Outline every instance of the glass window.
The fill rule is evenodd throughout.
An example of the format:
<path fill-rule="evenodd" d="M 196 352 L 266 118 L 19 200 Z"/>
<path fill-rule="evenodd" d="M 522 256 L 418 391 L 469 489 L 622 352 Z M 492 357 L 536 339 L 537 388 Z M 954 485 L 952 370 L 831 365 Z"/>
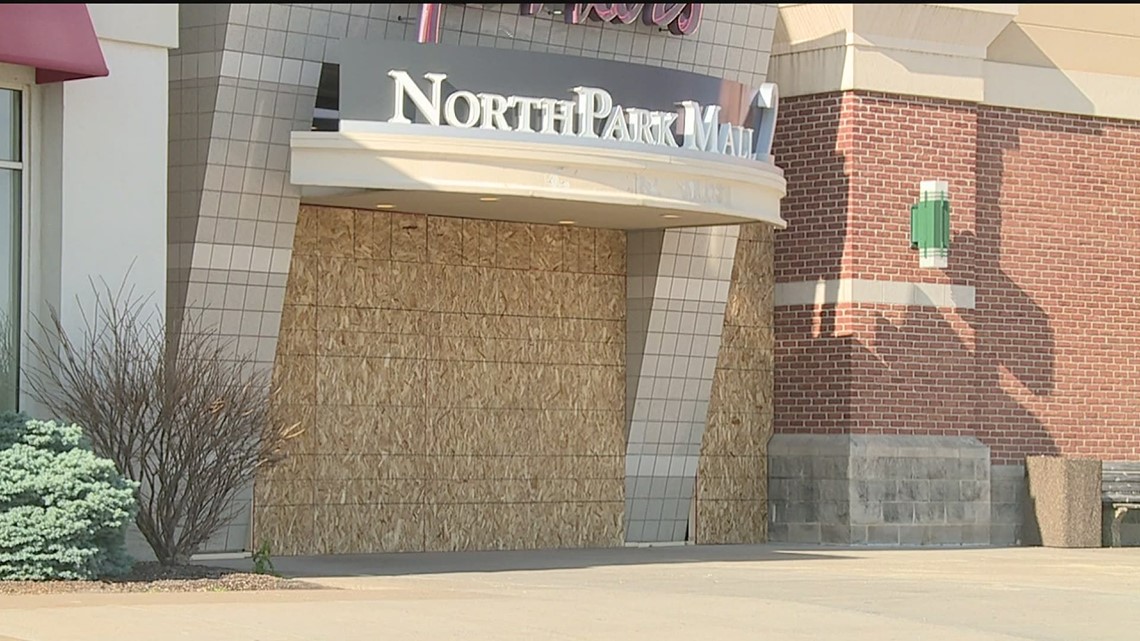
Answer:
<path fill-rule="evenodd" d="M 16 410 L 18 404 L 21 262 L 20 258 L 22 206 L 22 139 L 21 92 L 14 90 L 0 88 L 0 410 Z"/>
<path fill-rule="evenodd" d="M 21 146 L 21 138 L 20 134 L 21 126 L 21 96 L 19 91 L 0 88 L 0 161 L 17 162 L 21 160 L 20 150 Z"/>

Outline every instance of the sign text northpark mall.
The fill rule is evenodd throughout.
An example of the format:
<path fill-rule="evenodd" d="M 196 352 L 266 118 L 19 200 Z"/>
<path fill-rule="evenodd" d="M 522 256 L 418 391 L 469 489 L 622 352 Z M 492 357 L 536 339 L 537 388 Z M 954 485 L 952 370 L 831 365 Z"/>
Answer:
<path fill-rule="evenodd" d="M 610 93 L 600 88 L 580 86 L 570 90 L 577 97 L 567 100 L 544 97 L 507 96 L 458 90 L 444 97 L 443 87 L 447 74 L 426 72 L 427 88 L 421 88 L 408 72 L 401 70 L 388 71 L 395 84 L 393 115 L 387 121 L 391 123 L 412 123 L 405 110 L 408 101 L 429 125 L 438 126 L 444 123 L 453 127 L 541 133 L 634 142 L 657 146 L 674 147 L 756 159 L 754 130 L 750 128 L 720 123 L 720 105 L 703 106 L 692 100 L 680 101 L 678 111 L 666 112 L 615 105 Z"/>

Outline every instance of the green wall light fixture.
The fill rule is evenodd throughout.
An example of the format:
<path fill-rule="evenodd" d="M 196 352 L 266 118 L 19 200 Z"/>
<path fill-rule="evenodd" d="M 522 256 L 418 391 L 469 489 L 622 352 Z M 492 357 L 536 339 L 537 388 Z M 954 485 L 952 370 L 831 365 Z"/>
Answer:
<path fill-rule="evenodd" d="M 947 269 L 950 245 L 950 207 L 948 182 L 933 180 L 920 182 L 920 200 L 911 206 L 910 215 L 910 240 L 912 249 L 917 249 L 919 253 L 919 268 Z"/>

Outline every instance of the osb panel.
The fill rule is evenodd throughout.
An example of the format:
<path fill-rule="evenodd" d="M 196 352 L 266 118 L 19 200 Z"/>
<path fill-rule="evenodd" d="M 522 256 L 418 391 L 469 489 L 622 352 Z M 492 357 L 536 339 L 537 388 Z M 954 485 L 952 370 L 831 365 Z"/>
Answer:
<path fill-rule="evenodd" d="M 351 258 L 354 254 L 353 232 L 354 220 L 354 210 L 331 208 L 319 208 L 317 212 L 317 226 L 318 230 L 317 249 L 316 253 L 320 255 L 322 259 L 334 257 Z"/>
<path fill-rule="evenodd" d="M 480 504 L 476 503 L 428 506 L 423 513 L 424 533 L 424 549 L 435 551 L 565 547 L 602 547 L 615 545 L 624 539 L 621 521 L 624 504 L 620 502 L 551 502 Z"/>
<path fill-rule="evenodd" d="M 729 542 L 736 543 L 761 543 L 767 540 L 767 508 L 766 503 L 754 500 L 734 501 L 712 500 L 704 500 L 697 503 L 697 524 L 698 542 L 705 543 Z"/>
<path fill-rule="evenodd" d="M 316 296 L 319 259 L 313 255 L 293 253 L 286 289 L 286 299 L 291 305 L 308 306 L 316 304 Z"/>
<path fill-rule="evenodd" d="M 436 217 L 429 217 L 428 222 L 428 253 L 430 262 L 451 265 L 463 265 L 463 219 Z"/>
<path fill-rule="evenodd" d="M 298 506 L 286 506 L 276 505 L 263 507 L 256 499 L 253 514 L 253 521 L 256 534 L 255 542 L 258 546 L 263 542 L 268 542 L 274 554 L 289 555 L 310 553 L 314 537 L 314 514 L 312 505 Z"/>
<path fill-rule="evenodd" d="M 297 428 L 283 445 L 282 452 L 291 457 L 295 455 L 311 455 L 316 453 L 315 445 L 317 431 L 311 428 L 316 418 L 315 406 L 311 404 L 290 404 L 291 398 L 285 398 L 277 396 L 271 406 L 271 417 L 275 424 L 286 426 L 296 426 Z M 281 468 L 274 468 L 270 473 L 275 473 Z M 289 461 L 295 465 L 301 461 Z"/>
<path fill-rule="evenodd" d="M 392 260 L 396 261 L 419 262 L 426 262 L 427 256 L 427 218 L 420 215 L 395 213 L 391 215 L 391 238 Z"/>
<path fill-rule="evenodd" d="M 572 271 L 578 272 L 591 273 L 595 271 L 596 230 L 587 228 L 571 228 L 570 244 L 567 248 L 567 262 L 570 266 Z"/>
<path fill-rule="evenodd" d="M 543 271 L 563 271 L 568 263 L 566 254 L 570 236 L 570 229 L 560 226 L 538 226 L 531 253 L 532 269 Z"/>
<path fill-rule="evenodd" d="M 531 252 L 534 235 L 534 226 L 503 222 L 496 222 L 496 266 L 505 269 L 530 269 L 531 263 Z M 504 277 L 511 276 L 504 273 Z"/>
<path fill-rule="evenodd" d="M 741 226 L 734 264 L 720 347 L 711 392 L 708 421 L 703 437 L 698 473 L 696 541 L 700 543 L 752 543 L 765 541 L 767 536 L 767 444 L 772 431 L 773 349 L 772 315 L 774 287 L 772 229 L 763 223 Z"/>
<path fill-rule="evenodd" d="M 496 255 L 496 222 L 490 221 L 463 219 L 463 250 L 464 264 L 468 265 L 488 267 L 495 265 Z"/>
<path fill-rule="evenodd" d="M 626 251 L 625 234 L 617 230 L 599 230 L 596 233 L 595 258 L 595 268 L 598 273 L 624 275 L 626 270 Z"/>
<path fill-rule="evenodd" d="M 276 359 L 273 375 L 273 391 L 274 401 L 295 405 L 314 405 L 316 401 L 316 380 L 315 376 L 316 368 L 315 358 L 311 356 L 279 353 Z"/>
<path fill-rule="evenodd" d="M 307 205 L 302 205 L 299 209 L 293 247 L 293 256 L 311 256 L 317 251 L 319 237 L 319 212 L 320 208 Z"/>
<path fill-rule="evenodd" d="M 302 545 L 293 545 L 291 550 L 283 554 L 330 554 L 388 552 L 423 549 L 424 539 L 423 516 L 423 505 L 414 503 L 397 503 L 381 505 L 370 504 L 366 505 L 329 503 L 311 506 L 308 513 L 312 522 L 312 529 L 308 536 L 302 539 L 300 530 L 296 539 L 305 541 Z"/>
<path fill-rule="evenodd" d="M 623 542 L 624 470 L 625 235 L 621 232 L 302 206 L 297 241 L 286 294 L 275 374 L 275 412 L 299 417 L 307 430 L 284 464 L 258 476 L 255 531 L 282 554 L 524 548 L 619 545 Z"/>
<path fill-rule="evenodd" d="M 363 260 L 388 260 L 392 258 L 392 222 L 391 217 L 388 213 L 357 210 L 354 213 L 354 257 Z"/>

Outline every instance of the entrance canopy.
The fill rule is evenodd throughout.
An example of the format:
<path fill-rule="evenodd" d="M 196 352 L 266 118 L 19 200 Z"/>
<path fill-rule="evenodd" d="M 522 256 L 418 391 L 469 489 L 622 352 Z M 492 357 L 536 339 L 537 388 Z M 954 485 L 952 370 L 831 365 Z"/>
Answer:
<path fill-rule="evenodd" d="M 492 132 L 398 124 L 378 133 L 294 132 L 292 142 L 292 181 L 303 187 L 304 201 L 333 206 L 392 209 L 404 212 L 628 229 L 729 224 L 761 221 L 783 227 L 785 222 L 779 217 L 779 202 L 784 193 L 784 176 L 774 165 L 688 153 L 661 153 L 536 134 L 506 137 Z"/>

